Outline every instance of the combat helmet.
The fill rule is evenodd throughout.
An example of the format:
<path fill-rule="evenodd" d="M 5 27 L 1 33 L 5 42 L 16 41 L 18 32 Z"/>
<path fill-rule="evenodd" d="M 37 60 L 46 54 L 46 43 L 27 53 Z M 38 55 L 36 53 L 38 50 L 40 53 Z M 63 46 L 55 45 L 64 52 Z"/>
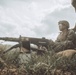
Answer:
<path fill-rule="evenodd" d="M 69 28 L 69 22 L 65 20 L 62 20 L 57 23 L 60 24 L 67 26 L 65 27 L 68 28 Z"/>

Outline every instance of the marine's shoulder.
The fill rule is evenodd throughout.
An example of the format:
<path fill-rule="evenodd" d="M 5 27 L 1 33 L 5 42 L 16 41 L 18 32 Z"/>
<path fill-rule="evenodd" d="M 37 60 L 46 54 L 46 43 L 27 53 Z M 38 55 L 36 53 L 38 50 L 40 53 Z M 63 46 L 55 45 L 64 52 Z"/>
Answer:
<path fill-rule="evenodd" d="M 70 29 L 67 31 L 70 33 L 75 33 L 74 30 Z"/>

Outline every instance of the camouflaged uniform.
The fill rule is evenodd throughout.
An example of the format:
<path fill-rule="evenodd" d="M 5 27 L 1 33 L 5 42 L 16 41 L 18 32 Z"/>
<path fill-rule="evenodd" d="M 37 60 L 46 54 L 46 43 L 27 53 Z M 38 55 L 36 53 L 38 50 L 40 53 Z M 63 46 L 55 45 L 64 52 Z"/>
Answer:
<path fill-rule="evenodd" d="M 72 5 L 75 9 L 76 12 L 76 0 L 72 0 Z"/>
<path fill-rule="evenodd" d="M 69 27 L 69 25 L 66 21 L 62 21 L 59 23 L 63 23 L 68 24 L 67 26 L 67 30 L 63 31 L 65 32 L 61 31 L 60 33 L 57 38 L 57 39 L 54 43 L 53 47 L 51 48 L 56 52 L 57 52 L 68 49 L 74 49 L 75 45 L 74 44 L 74 38 L 75 40 L 74 36 L 75 38 L 75 33 L 72 29 L 68 29 Z"/>
<path fill-rule="evenodd" d="M 55 40 L 55 44 L 54 47 L 53 47 L 56 52 L 60 51 L 61 50 L 70 49 L 74 49 L 74 42 L 73 44 L 74 40 L 74 35 L 75 35 L 73 30 L 67 30 L 69 31 L 65 33 L 61 32 L 58 37 L 56 41 Z"/>

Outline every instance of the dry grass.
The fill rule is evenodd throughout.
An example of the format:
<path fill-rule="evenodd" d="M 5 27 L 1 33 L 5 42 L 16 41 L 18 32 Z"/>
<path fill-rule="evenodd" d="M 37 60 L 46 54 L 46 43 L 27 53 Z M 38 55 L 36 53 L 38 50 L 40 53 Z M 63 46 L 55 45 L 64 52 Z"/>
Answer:
<path fill-rule="evenodd" d="M 15 49 L 9 52 L 4 55 L 3 56 L 2 58 L 4 59 L 7 65 L 8 66 L 4 66 L 4 63 L 3 66 L 0 66 L 0 75 L 43 75 L 41 74 L 46 75 L 76 75 L 76 55 L 71 59 L 69 59 L 65 57 L 61 58 L 61 57 L 56 58 L 58 57 L 53 57 L 54 53 L 55 52 L 50 51 L 46 53 L 44 53 L 41 55 L 37 55 L 37 54 L 32 52 L 30 55 L 32 57 L 27 56 L 30 54 L 26 54 L 25 58 L 30 59 L 25 61 L 27 62 L 23 61 L 25 62 L 20 64 L 19 61 L 20 61 L 19 56 L 19 49 Z M 1 44 L 0 49 L 0 54 L 2 51 L 7 49 L 7 46 L 2 46 Z M 21 59 L 22 61 L 22 58 Z"/>
<path fill-rule="evenodd" d="M 62 74 L 59 75 L 63 75 L 67 74 L 68 72 L 68 75 L 72 75 L 76 74 L 75 70 L 76 72 L 76 56 L 72 59 L 71 60 L 65 57 L 61 58 L 62 57 L 57 58 L 55 57 L 51 57 L 52 55 L 48 53 L 44 54 L 43 56 L 39 55 L 38 55 L 33 56 L 32 54 L 32 59 L 29 61 L 28 62 L 26 65 L 26 68 L 25 68 L 28 73 L 28 75 L 31 75 L 29 74 L 34 75 L 43 75 L 41 74 L 46 75 L 58 75 L 60 74 L 56 74 L 56 72 L 60 71 L 58 72 Z"/>

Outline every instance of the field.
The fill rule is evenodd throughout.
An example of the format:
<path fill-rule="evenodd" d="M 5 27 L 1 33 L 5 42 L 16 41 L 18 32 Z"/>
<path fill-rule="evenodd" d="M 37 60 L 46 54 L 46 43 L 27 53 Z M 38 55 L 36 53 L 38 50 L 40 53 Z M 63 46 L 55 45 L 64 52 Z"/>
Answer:
<path fill-rule="evenodd" d="M 39 54 L 36 52 L 31 52 L 31 54 L 27 53 L 29 54 L 24 53 L 20 53 L 20 49 L 19 48 L 15 49 L 12 50 L 3 55 L 2 56 L 2 52 L 12 46 L 8 45 L 0 45 L 0 57 L 1 55 L 0 62 L 0 75 L 43 75 L 41 74 L 46 75 L 76 75 L 76 53 L 73 57 L 72 55 L 72 58 L 64 56 L 63 58 L 61 54 L 61 56 L 56 56 L 53 50 L 52 52 L 51 50 L 48 52 Z"/>

